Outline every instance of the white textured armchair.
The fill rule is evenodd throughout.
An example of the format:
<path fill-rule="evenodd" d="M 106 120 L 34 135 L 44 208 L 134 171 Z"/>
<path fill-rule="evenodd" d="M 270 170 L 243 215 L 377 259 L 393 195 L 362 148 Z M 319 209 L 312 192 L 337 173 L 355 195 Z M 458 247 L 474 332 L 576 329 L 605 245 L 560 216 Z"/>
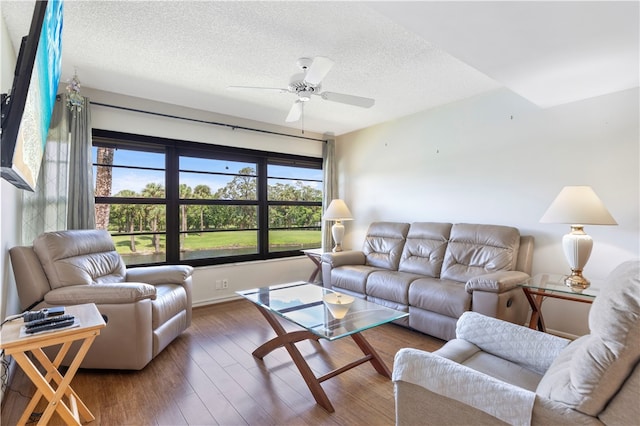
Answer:
<path fill-rule="evenodd" d="M 596 298 L 589 314 L 590 334 L 571 341 L 471 312 L 464 313 L 457 322 L 456 337 L 433 354 L 413 349 L 402 349 L 396 355 L 393 375 L 396 403 L 396 423 L 401 425 L 432 424 L 436 425 L 531 424 L 617 424 L 622 425 L 637 424 L 640 413 L 640 261 L 625 262 L 612 272 L 600 296 Z"/>

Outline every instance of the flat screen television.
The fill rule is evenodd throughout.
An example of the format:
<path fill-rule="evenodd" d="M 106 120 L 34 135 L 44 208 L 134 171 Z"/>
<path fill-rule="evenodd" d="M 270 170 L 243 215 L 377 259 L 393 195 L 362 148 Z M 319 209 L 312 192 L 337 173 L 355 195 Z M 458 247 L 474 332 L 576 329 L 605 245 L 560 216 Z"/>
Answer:
<path fill-rule="evenodd" d="M 1 162 L 1 176 L 19 188 L 34 191 L 42 162 L 47 136 L 61 72 L 61 58 L 63 15 L 63 0 L 35 1 L 35 7 L 28 35 L 23 37 L 17 61 L 11 93 L 2 95 L 0 158 Z"/>

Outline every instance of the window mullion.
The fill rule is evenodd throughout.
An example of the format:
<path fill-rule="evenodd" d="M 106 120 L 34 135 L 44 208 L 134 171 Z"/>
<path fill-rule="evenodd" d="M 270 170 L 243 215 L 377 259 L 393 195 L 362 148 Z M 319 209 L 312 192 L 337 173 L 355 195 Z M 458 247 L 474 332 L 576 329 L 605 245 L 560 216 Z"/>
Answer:
<path fill-rule="evenodd" d="M 168 263 L 179 263 L 180 259 L 180 219 L 179 214 L 180 210 L 179 199 L 179 156 L 175 147 L 167 147 L 166 152 L 166 216 L 167 223 L 166 232 L 166 254 Z"/>
<path fill-rule="evenodd" d="M 258 235 L 259 252 L 262 258 L 265 258 L 269 252 L 269 216 L 268 199 L 267 195 L 268 191 L 267 164 L 266 159 L 260 159 L 257 163 L 257 170 L 258 180 L 257 184 L 258 196 L 258 217 L 259 237 Z"/>

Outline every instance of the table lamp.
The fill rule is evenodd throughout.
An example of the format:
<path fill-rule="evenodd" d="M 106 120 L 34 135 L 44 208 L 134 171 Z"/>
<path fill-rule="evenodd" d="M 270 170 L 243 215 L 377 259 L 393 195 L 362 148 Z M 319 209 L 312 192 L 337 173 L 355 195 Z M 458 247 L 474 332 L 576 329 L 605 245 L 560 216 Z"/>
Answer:
<path fill-rule="evenodd" d="M 344 226 L 341 221 L 348 220 L 352 220 L 353 216 L 344 201 L 340 199 L 333 199 L 323 215 L 323 220 L 328 221 L 335 221 L 332 227 L 332 234 L 335 245 L 332 252 L 338 252 L 342 251 L 342 243 L 344 235 Z"/>
<path fill-rule="evenodd" d="M 582 274 L 583 269 L 587 262 L 591 253 L 593 244 L 592 238 L 584 232 L 583 225 L 618 225 L 590 186 L 566 186 L 561 191 L 539 221 L 543 223 L 565 223 L 571 225 L 571 232 L 563 237 L 562 243 L 564 252 L 571 269 L 571 274 L 565 280 L 565 284 L 573 289 L 580 290 L 588 288 L 590 283 Z"/>

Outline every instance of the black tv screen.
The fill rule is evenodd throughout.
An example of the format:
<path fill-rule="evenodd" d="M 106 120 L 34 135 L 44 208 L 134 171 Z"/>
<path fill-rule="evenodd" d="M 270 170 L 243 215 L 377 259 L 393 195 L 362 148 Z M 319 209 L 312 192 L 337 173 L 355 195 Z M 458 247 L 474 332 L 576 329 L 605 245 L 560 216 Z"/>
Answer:
<path fill-rule="evenodd" d="M 60 78 L 63 16 L 63 0 L 36 1 L 29 33 L 23 38 L 17 61 L 12 89 L 8 96 L 2 96 L 2 130 L 0 148 L 1 176 L 19 188 L 34 191 L 42 162 L 46 140 Z"/>

